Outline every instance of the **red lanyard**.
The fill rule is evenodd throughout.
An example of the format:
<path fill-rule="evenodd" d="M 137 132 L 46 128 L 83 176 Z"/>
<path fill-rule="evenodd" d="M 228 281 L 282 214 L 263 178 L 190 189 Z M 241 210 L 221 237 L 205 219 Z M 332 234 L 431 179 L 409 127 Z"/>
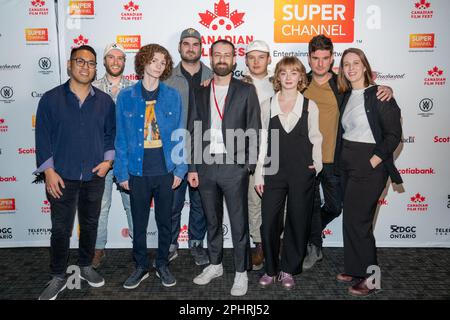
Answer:
<path fill-rule="evenodd" d="M 216 96 L 215 89 L 214 80 L 212 80 L 213 95 L 216 109 L 218 113 L 221 120 L 223 120 L 223 115 L 226 102 L 227 97 L 225 96 L 224 104 L 222 110 L 222 112 L 220 111 L 218 103 Z"/>

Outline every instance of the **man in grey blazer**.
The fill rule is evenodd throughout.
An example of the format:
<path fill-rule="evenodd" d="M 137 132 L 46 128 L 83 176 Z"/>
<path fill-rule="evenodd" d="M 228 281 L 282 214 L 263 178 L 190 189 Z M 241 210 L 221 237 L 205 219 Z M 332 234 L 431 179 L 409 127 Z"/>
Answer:
<path fill-rule="evenodd" d="M 214 72 L 213 80 L 208 86 L 194 91 L 193 103 L 188 116 L 188 127 L 191 143 L 189 148 L 191 157 L 189 166 L 188 181 L 192 187 L 198 187 L 207 221 L 207 234 L 208 251 L 211 264 L 198 276 L 192 281 L 199 285 L 206 285 L 213 279 L 223 275 L 222 259 L 223 255 L 223 201 L 225 197 L 231 226 L 231 232 L 234 251 L 234 262 L 236 273 L 230 295 L 241 296 L 246 294 L 248 283 L 247 270 L 251 269 L 247 196 L 249 174 L 255 170 L 258 148 L 258 134 L 261 126 L 259 101 L 254 86 L 233 78 L 232 72 L 236 64 L 235 47 L 230 41 L 219 40 L 211 45 L 211 66 Z"/>

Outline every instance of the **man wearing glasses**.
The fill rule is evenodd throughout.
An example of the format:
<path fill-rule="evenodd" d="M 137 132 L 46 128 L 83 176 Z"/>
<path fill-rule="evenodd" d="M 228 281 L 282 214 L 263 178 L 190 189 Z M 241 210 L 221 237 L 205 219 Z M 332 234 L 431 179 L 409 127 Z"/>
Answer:
<path fill-rule="evenodd" d="M 119 92 L 123 89 L 132 85 L 132 81 L 125 78 L 123 74 L 125 68 L 126 56 L 124 48 L 117 43 L 107 44 L 104 53 L 104 65 L 106 72 L 102 78 L 93 82 L 92 85 L 108 94 L 116 102 Z M 113 170 L 109 170 L 105 178 L 105 189 L 103 195 L 97 233 L 97 238 L 95 246 L 95 252 L 92 264 L 94 268 L 98 269 L 105 257 L 105 249 L 107 241 L 107 232 L 108 218 L 112 200 L 113 180 Z M 133 237 L 132 218 L 131 214 L 130 197 L 129 192 L 118 186 L 121 196 L 123 207 L 126 214 L 129 230 L 129 236 Z"/>
<path fill-rule="evenodd" d="M 114 103 L 109 95 L 91 86 L 96 72 L 96 53 L 92 47 L 84 45 L 72 50 L 68 64 L 69 81 L 45 93 L 39 102 L 36 119 L 36 151 L 37 167 L 36 174 L 44 174 L 47 197 L 51 205 L 51 214 L 52 232 L 50 244 L 50 259 L 51 279 L 38 299 L 45 300 L 55 300 L 59 292 L 66 288 L 65 276 L 69 254 L 70 239 L 72 232 L 76 210 L 78 210 L 79 231 L 79 245 L 78 264 L 80 268 L 80 278 L 87 281 L 92 287 L 102 287 L 106 281 L 91 266 L 94 253 L 98 221 L 105 182 L 104 177 L 111 167 L 115 154 L 114 148 L 115 130 L 115 112 Z"/>

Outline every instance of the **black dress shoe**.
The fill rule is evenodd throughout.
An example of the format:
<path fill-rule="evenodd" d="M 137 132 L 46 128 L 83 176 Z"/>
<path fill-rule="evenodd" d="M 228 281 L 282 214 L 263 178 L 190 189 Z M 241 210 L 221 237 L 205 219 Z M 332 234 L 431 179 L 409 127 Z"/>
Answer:
<path fill-rule="evenodd" d="M 367 278 L 361 279 L 358 283 L 353 286 L 348 288 L 348 293 L 351 295 L 361 297 L 366 297 L 376 292 L 376 290 L 375 288 L 371 289 L 368 288 L 367 283 Z"/>

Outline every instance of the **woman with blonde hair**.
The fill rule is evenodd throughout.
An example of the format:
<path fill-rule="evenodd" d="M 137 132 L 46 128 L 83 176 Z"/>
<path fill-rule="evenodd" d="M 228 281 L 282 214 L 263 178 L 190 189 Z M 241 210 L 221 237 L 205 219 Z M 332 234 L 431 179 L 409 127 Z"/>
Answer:
<path fill-rule="evenodd" d="M 274 78 L 274 87 L 276 94 L 271 98 L 261 103 L 263 132 L 261 139 L 261 147 L 255 177 L 255 186 L 257 191 L 262 197 L 262 223 L 261 230 L 266 272 L 259 280 L 260 286 L 267 287 L 275 283 L 278 274 L 278 280 L 285 289 L 291 289 L 295 284 L 293 276 L 301 272 L 309 235 L 313 208 L 315 175 L 322 170 L 321 148 L 322 136 L 319 130 L 318 106 L 312 101 L 305 98 L 301 93 L 307 86 L 306 69 L 297 57 L 284 57 L 276 66 Z M 279 261 L 280 241 L 280 235 L 283 230 L 284 207 L 287 201 L 287 206 L 281 261 Z M 272 152 L 278 149 L 278 153 Z"/>
<path fill-rule="evenodd" d="M 388 175 L 395 184 L 403 183 L 400 175 L 393 162 L 393 153 L 400 142 L 402 131 L 400 119 L 400 110 L 394 99 L 387 101 L 381 101 L 376 98 L 377 86 L 373 80 L 371 67 L 363 51 L 356 48 L 350 48 L 344 51 L 340 64 L 338 79 L 338 90 L 344 95 L 339 124 L 335 161 L 341 173 L 343 196 L 343 229 L 344 251 L 344 273 L 336 275 L 338 281 L 351 283 L 354 279 L 359 281 L 347 290 L 350 294 L 358 296 L 366 296 L 374 292 L 376 288 L 368 281 L 368 267 L 377 265 L 376 245 L 373 233 L 373 221 L 378 201 L 386 185 Z"/>

